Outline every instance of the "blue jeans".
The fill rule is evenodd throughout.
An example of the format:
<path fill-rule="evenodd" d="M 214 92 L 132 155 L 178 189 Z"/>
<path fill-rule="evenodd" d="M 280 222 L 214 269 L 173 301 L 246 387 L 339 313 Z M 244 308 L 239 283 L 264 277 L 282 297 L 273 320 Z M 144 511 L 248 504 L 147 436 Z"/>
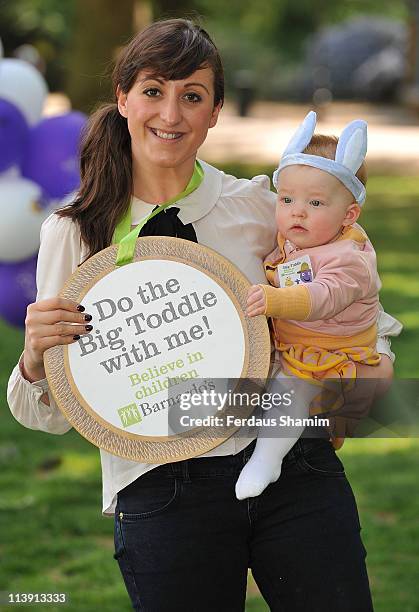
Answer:
<path fill-rule="evenodd" d="M 259 497 L 238 501 L 235 496 L 235 483 L 242 468 L 252 453 L 254 442 L 237 455 L 194 459 L 159 466 L 136 480 L 119 493 L 115 516 L 115 553 L 134 609 L 146 612 L 240 612 L 245 609 L 247 570 L 251 568 L 255 581 L 271 610 L 281 612 L 369 612 L 373 610 L 365 562 L 366 552 L 360 536 L 360 526 L 356 503 L 341 462 L 328 440 L 304 438 L 298 441 L 284 459 L 282 473 L 278 481 L 270 485 Z"/>

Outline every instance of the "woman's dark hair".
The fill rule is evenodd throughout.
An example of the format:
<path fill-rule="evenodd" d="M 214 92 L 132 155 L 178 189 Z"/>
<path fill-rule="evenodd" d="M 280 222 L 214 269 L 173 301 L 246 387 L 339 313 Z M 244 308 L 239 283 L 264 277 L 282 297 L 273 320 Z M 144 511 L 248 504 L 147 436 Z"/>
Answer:
<path fill-rule="evenodd" d="M 112 74 L 112 82 L 115 101 L 101 106 L 90 118 L 82 140 L 80 159 L 81 183 L 77 197 L 70 205 L 57 211 L 57 215 L 71 218 L 79 223 L 82 240 L 89 246 L 88 258 L 111 244 L 115 227 L 129 207 L 132 193 L 132 168 L 131 141 L 126 119 L 118 112 L 116 91 L 118 86 L 125 94 L 129 92 L 136 80 L 139 71 L 146 69 L 167 80 L 183 80 L 200 68 L 211 68 L 214 75 L 214 106 L 224 101 L 224 79 L 222 63 L 217 49 L 206 31 L 191 21 L 183 19 L 170 19 L 155 22 L 136 35 L 121 51 Z"/>

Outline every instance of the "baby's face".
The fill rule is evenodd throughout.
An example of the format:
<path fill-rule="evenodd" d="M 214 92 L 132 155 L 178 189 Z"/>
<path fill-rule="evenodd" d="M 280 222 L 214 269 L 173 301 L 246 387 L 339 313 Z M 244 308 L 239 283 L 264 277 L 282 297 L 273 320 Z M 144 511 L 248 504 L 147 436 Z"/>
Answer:
<path fill-rule="evenodd" d="M 276 218 L 278 229 L 284 237 L 300 248 L 308 248 L 325 244 L 338 237 L 343 226 L 353 224 L 359 216 L 360 209 L 353 196 L 339 180 L 327 172 L 310 166 L 294 165 L 285 168 L 280 172 L 279 176 Z"/>

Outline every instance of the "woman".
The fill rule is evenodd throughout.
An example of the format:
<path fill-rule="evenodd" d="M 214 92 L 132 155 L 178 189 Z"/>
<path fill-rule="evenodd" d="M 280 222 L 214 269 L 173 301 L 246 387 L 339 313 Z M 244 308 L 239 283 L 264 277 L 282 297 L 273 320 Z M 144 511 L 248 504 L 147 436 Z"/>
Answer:
<path fill-rule="evenodd" d="M 356 504 L 341 463 L 328 440 L 302 438 L 285 457 L 282 476 L 259 497 L 238 502 L 233 487 L 254 446 L 251 437 L 241 432 L 202 457 L 160 466 L 138 464 L 101 451 L 105 516 L 115 514 L 115 554 L 135 610 L 184 610 L 243 610 L 248 566 L 271 610 L 296 610 L 365 611 L 372 609 Z M 216 122 L 223 103 L 223 70 L 217 50 L 205 31 L 188 21 L 177 19 L 154 23 L 135 37 L 120 55 L 113 76 L 115 102 L 98 110 L 92 117 L 81 154 L 81 189 L 73 204 L 52 216 L 43 224 L 37 274 L 38 300 L 27 309 L 25 350 L 10 379 L 8 394 L 12 414 L 26 427 L 62 434 L 71 428 L 49 394 L 43 366 L 43 351 L 56 344 L 70 344 L 92 329 L 90 314 L 80 305 L 56 297 L 66 279 L 81 262 L 111 243 L 116 226 L 131 205 L 133 226 L 160 204 L 178 195 L 193 176 L 197 151 Z M 266 176 L 247 181 L 235 179 L 202 162 L 204 177 L 199 187 L 145 224 L 140 235 L 174 235 L 188 238 L 215 249 L 239 267 L 253 283 L 264 282 L 262 259 L 274 247 L 275 229 L 272 225 L 275 201 Z M 388 342 L 381 338 L 378 351 L 391 356 Z M 391 331 L 383 314 L 378 335 Z M 391 362 L 387 356 L 381 365 L 391 373 Z"/>

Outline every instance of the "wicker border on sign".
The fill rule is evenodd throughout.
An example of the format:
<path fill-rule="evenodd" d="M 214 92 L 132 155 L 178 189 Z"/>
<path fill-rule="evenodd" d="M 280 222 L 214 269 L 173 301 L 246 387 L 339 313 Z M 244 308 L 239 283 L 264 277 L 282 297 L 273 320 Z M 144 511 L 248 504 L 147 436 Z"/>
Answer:
<path fill-rule="evenodd" d="M 68 364 L 68 346 L 57 345 L 44 353 L 44 363 L 50 389 L 58 406 L 72 426 L 84 437 L 98 447 L 126 459 L 148 463 L 164 463 L 186 459 L 202 454 L 218 446 L 237 431 L 238 426 L 197 428 L 184 433 L 168 437 L 147 437 L 120 430 L 104 420 L 83 400 L 74 383 Z M 258 384 L 268 376 L 270 357 L 270 342 L 268 326 L 264 317 L 249 318 L 244 316 L 249 281 L 231 262 L 210 248 L 183 239 L 168 237 L 142 237 L 137 240 L 134 261 L 149 259 L 177 261 L 191 266 L 209 276 L 226 291 L 236 308 L 241 320 L 245 339 L 245 358 L 241 378 L 243 382 L 239 392 L 259 389 Z M 96 254 L 79 267 L 68 280 L 60 293 L 61 297 L 80 303 L 92 286 L 105 276 L 118 268 L 115 264 L 118 246 L 113 245 Z M 243 418 L 252 413 L 253 407 L 227 406 L 219 416 L 231 415 Z"/>

